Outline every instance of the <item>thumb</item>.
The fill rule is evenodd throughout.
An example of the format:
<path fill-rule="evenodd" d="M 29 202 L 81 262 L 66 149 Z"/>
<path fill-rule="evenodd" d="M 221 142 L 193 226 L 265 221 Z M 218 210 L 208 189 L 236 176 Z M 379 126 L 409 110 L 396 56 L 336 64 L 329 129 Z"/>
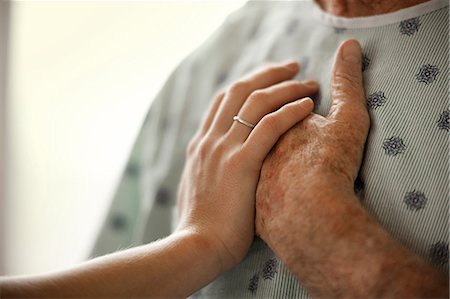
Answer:
<path fill-rule="evenodd" d="M 337 52 L 332 73 L 331 86 L 331 91 L 332 103 L 328 117 L 345 122 L 352 122 L 362 117 L 368 117 L 364 93 L 362 78 L 362 70 L 361 66 L 362 54 L 361 48 L 359 44 L 356 40 L 345 40 L 340 46 Z"/>

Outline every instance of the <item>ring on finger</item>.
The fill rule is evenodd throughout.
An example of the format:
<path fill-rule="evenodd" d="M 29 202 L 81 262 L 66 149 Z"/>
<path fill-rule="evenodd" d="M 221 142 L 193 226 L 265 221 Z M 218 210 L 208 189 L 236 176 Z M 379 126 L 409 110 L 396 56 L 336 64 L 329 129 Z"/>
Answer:
<path fill-rule="evenodd" d="M 237 115 L 236 115 L 233 117 L 233 121 L 236 121 L 250 128 L 251 129 L 252 129 L 256 126 L 255 125 L 241 118 Z"/>

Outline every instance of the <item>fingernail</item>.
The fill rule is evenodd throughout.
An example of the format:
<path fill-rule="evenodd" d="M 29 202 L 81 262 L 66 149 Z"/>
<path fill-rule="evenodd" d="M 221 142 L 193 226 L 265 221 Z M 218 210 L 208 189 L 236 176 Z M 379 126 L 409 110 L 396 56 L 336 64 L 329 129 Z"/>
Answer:
<path fill-rule="evenodd" d="M 299 67 L 299 65 L 297 61 L 293 60 L 290 60 L 288 61 L 283 65 L 290 70 L 295 71 L 297 71 Z"/>
<path fill-rule="evenodd" d="M 344 45 L 343 52 L 343 59 L 348 62 L 353 63 L 360 63 L 361 57 L 361 51 L 360 47 L 356 41 L 350 41 L 352 42 L 348 42 Z"/>
<path fill-rule="evenodd" d="M 318 85 L 316 81 L 312 80 L 306 80 L 308 81 L 304 81 L 303 84 L 304 85 L 311 88 L 315 88 L 319 86 Z"/>

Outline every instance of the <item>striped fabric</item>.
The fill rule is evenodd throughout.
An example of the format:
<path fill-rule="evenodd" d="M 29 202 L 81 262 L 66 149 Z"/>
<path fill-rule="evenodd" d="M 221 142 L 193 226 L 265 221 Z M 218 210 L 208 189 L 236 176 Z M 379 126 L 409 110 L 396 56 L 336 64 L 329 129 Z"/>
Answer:
<path fill-rule="evenodd" d="M 356 38 L 363 46 L 363 72 L 367 104 L 372 120 L 363 165 L 354 188 L 365 207 L 392 236 L 448 274 L 449 165 L 448 160 L 450 120 L 448 96 L 449 19 L 447 1 L 432 1 L 423 5 L 383 16 L 383 22 L 377 23 L 373 17 L 357 19 L 359 23 L 371 26 L 335 26 L 310 13 L 316 8 L 309 2 L 259 2 L 251 2 L 230 16 L 221 28 L 183 62 L 171 76 L 155 101 L 145 121 L 107 218 L 92 255 L 99 255 L 125 247 L 146 243 L 169 234 L 176 220 L 172 212 L 176 201 L 176 191 L 184 161 L 185 146 L 197 128 L 202 114 L 215 91 L 226 86 L 250 70 L 268 61 L 280 61 L 290 58 L 298 59 L 303 67 L 297 79 L 316 79 L 321 85 L 321 94 L 315 98 L 317 114 L 327 115 L 330 105 L 330 77 L 334 54 L 339 44 L 347 38 Z M 257 237 L 246 259 L 236 267 L 197 293 L 193 297 L 247 298 L 308 298 L 306 291 L 262 241 Z"/>

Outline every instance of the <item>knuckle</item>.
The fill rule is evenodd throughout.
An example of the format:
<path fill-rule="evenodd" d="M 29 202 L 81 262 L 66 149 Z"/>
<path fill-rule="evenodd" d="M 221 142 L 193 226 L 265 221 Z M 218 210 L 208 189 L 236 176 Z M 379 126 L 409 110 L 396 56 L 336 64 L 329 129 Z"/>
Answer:
<path fill-rule="evenodd" d="M 265 101 L 268 99 L 269 95 L 270 94 L 266 91 L 262 90 L 257 90 L 253 92 L 252 92 L 248 100 L 252 103 L 255 102 L 256 104 L 256 102 L 260 104 L 261 101 Z"/>
<path fill-rule="evenodd" d="M 239 94 L 246 93 L 249 88 L 250 83 L 246 80 L 241 80 L 237 81 L 230 86 L 229 91 L 230 94 Z"/>
<path fill-rule="evenodd" d="M 278 117 L 274 115 L 270 115 L 269 118 L 269 125 L 276 131 L 272 131 L 276 133 L 281 133 L 281 119 L 286 120 L 290 121 L 297 118 L 300 122 L 300 118 L 299 116 L 301 111 L 303 111 L 301 105 L 296 105 L 292 103 L 283 106 L 277 111 Z"/>
<path fill-rule="evenodd" d="M 264 128 L 262 129 L 266 131 L 270 134 L 279 134 L 280 129 L 279 128 L 279 124 L 278 120 L 273 114 L 269 114 L 269 115 L 264 116 L 262 120 L 260 125 Z M 284 109 L 284 108 L 285 107 L 281 108 Z"/>
<path fill-rule="evenodd" d="M 208 158 L 209 155 L 210 157 L 212 147 L 213 147 L 211 140 L 208 138 L 204 138 L 203 140 L 199 142 L 197 147 L 196 148 L 196 152 L 198 156 L 200 159 L 204 159 Z"/>
<path fill-rule="evenodd" d="M 289 104 L 282 106 L 279 110 L 279 111 L 283 116 L 283 118 L 291 119 L 297 117 L 298 119 L 299 112 L 301 112 L 304 110 L 302 105 Z"/>
<path fill-rule="evenodd" d="M 197 137 L 195 137 L 191 139 L 187 146 L 186 151 L 186 156 L 192 156 L 195 152 L 196 151 L 198 142 Z"/>
<path fill-rule="evenodd" d="M 239 152 L 235 151 L 228 154 L 225 159 L 225 162 L 227 169 L 235 169 L 240 165 L 242 164 L 243 158 L 242 160 L 242 156 Z"/>
<path fill-rule="evenodd" d="M 225 143 L 222 141 L 220 140 L 214 144 L 209 150 L 209 153 L 213 159 L 223 159 L 227 151 L 227 147 Z"/>

